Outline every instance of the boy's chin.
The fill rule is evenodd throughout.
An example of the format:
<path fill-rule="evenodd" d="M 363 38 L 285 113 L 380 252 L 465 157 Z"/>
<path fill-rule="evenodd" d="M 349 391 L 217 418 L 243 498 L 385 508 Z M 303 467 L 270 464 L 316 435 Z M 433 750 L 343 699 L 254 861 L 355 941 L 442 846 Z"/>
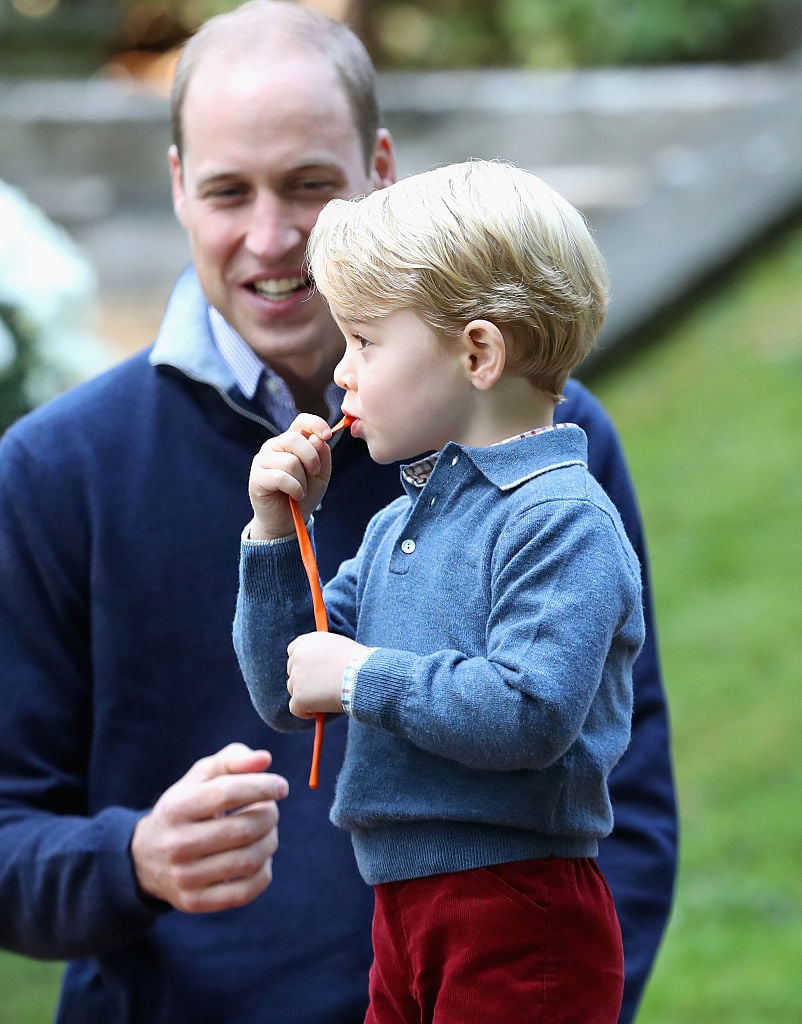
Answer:
<path fill-rule="evenodd" d="M 366 442 L 371 459 L 378 464 L 383 465 L 389 465 L 396 462 L 402 462 L 407 461 L 405 454 L 400 448 L 389 450 L 386 445 L 380 443 L 368 441 L 366 438 Z"/>
<path fill-rule="evenodd" d="M 376 449 L 368 443 L 368 449 L 372 460 L 378 464 L 383 465 L 387 465 L 400 460 L 393 455 L 389 455 L 380 449 Z"/>

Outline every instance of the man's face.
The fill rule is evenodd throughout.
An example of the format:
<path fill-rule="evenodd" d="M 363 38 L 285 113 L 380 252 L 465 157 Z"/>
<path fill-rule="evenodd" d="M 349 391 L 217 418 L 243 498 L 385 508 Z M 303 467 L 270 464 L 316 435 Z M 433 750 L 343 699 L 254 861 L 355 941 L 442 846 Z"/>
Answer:
<path fill-rule="evenodd" d="M 194 263 L 206 296 L 262 359 L 287 378 L 318 382 L 327 379 L 342 350 L 342 339 L 321 296 L 311 291 L 303 267 L 307 238 L 323 205 L 334 197 L 351 198 L 392 182 L 395 173 L 391 145 L 383 135 L 378 141 L 371 168 L 367 169 L 347 99 L 332 67 L 322 56 L 291 54 L 256 60 L 250 55 L 235 59 L 206 55 L 193 73 L 183 106 L 183 161 L 179 164 L 175 150 L 170 155 L 174 205 L 179 220 L 188 233 Z"/>

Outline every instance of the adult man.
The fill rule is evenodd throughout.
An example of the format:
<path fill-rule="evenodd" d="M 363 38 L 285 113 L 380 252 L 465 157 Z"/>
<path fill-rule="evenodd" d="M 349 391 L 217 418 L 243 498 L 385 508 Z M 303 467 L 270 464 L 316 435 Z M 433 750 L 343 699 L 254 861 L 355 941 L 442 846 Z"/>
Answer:
<path fill-rule="evenodd" d="M 17 423 L 0 444 L 0 644 L 5 658 L 0 716 L 0 944 L 28 955 L 69 959 L 59 1021 L 357 1024 L 366 1003 L 371 895 L 358 879 L 348 840 L 328 823 L 327 811 L 343 746 L 344 725 L 327 727 L 320 790 L 306 788 L 310 746 L 301 739 L 267 733 L 252 708 L 236 666 L 230 635 L 240 530 L 248 517 L 246 480 L 251 459 L 266 437 L 286 425 L 298 408 L 335 417 L 340 398 L 329 382 L 342 345 L 339 334 L 303 271 L 306 236 L 325 201 L 382 187 L 396 177 L 391 139 L 378 126 L 369 58 L 349 31 L 295 4 L 262 0 L 207 23 L 185 50 L 175 82 L 170 162 L 175 212 L 188 233 L 194 262 L 172 294 L 156 346 Z M 637 737 L 621 775 L 620 834 L 605 852 L 629 947 L 633 1006 L 665 923 L 673 879 L 674 817 L 664 706 L 653 640 L 639 673 Z M 370 513 L 398 492 L 398 473 L 372 464 L 362 444 L 342 435 L 334 448 L 334 481 L 316 521 L 324 576 L 355 548 Z M 592 468 L 610 491 L 642 552 L 638 517 L 615 435 L 588 393 L 574 386 L 564 412 L 591 433 Z M 281 857 L 271 883 L 279 779 L 264 773 L 267 746 L 293 793 L 281 808 Z M 204 586 L 189 588 L 186 581 L 202 565 Z"/>

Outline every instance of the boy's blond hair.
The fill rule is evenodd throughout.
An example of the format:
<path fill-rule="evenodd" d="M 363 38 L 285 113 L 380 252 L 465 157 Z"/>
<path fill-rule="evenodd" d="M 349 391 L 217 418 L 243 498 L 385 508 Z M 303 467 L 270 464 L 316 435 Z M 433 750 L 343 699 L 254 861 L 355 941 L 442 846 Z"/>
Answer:
<path fill-rule="evenodd" d="M 473 160 L 420 173 L 354 201 L 334 200 L 324 208 L 310 237 L 307 259 L 317 288 L 344 319 L 364 322 L 405 307 L 415 312 L 440 336 L 455 337 L 471 319 L 489 319 L 503 331 L 507 347 L 507 369 L 558 400 L 568 374 L 591 350 L 605 319 L 608 297 L 607 265 L 578 210 L 534 174 L 504 162 Z"/>

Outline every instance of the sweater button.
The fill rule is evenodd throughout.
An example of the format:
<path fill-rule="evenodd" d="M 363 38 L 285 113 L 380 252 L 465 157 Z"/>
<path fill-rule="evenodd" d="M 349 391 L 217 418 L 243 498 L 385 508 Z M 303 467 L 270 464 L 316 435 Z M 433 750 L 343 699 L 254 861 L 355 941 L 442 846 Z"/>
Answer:
<path fill-rule="evenodd" d="M 404 539 L 401 543 L 401 549 L 403 553 L 407 554 L 411 554 L 414 552 L 416 545 L 414 540 L 410 539 Z"/>

